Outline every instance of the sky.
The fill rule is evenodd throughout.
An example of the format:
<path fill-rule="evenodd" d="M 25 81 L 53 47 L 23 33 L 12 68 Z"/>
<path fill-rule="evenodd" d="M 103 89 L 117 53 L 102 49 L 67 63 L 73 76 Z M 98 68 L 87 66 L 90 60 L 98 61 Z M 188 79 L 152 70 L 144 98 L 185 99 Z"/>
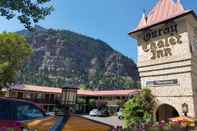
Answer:
<path fill-rule="evenodd" d="M 40 21 L 38 24 L 46 28 L 62 29 L 66 29 L 98 39 L 102 40 L 106 42 L 113 48 L 128 57 L 132 59 L 136 62 L 137 60 L 137 42 L 132 37 L 128 36 L 128 32 L 132 31 L 136 27 L 142 16 L 144 8 L 147 12 L 156 4 L 158 0 L 52 0 L 52 4 L 56 10 L 52 14 L 46 17 L 45 20 Z M 5 18 L 0 16 L 0 32 L 5 31 L 9 32 L 18 31 L 25 28 L 15 19 L 7 21 Z M 186 9 L 194 9 L 197 13 L 197 0 L 181 0 L 181 1 Z"/>

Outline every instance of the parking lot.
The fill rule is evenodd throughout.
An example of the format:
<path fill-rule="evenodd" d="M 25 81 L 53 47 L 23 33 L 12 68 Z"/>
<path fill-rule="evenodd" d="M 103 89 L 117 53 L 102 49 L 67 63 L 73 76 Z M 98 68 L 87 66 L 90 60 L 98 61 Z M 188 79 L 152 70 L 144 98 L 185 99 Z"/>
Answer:
<path fill-rule="evenodd" d="M 117 116 L 103 117 L 92 117 L 88 115 L 82 115 L 83 117 L 93 120 L 107 124 L 114 126 L 123 126 L 123 120 L 119 120 Z"/>

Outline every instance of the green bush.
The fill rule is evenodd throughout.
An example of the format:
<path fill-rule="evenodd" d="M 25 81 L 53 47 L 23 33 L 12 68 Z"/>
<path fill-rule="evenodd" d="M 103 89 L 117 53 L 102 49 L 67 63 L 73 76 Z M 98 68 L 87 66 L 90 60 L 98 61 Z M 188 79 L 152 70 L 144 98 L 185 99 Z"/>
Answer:
<path fill-rule="evenodd" d="M 153 121 L 153 112 L 155 105 L 155 101 L 154 97 L 149 89 L 143 89 L 139 94 L 135 96 L 127 102 L 125 103 L 124 108 L 123 114 L 124 116 L 124 121 L 125 127 L 128 127 L 132 125 L 141 126 L 143 124 L 148 123 L 152 123 Z"/>

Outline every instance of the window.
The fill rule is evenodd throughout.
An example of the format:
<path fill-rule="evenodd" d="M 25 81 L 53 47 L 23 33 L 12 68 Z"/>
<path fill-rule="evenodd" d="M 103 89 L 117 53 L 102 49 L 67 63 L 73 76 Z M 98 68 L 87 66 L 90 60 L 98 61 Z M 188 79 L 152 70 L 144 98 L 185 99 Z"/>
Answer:
<path fill-rule="evenodd" d="M 42 99 L 42 94 L 38 93 L 40 94 L 37 94 L 37 99 L 40 99 L 38 100 Z"/>
<path fill-rule="evenodd" d="M 17 98 L 22 99 L 23 97 L 23 93 L 22 92 L 18 92 L 18 94 Z"/>
<path fill-rule="evenodd" d="M 27 103 L 15 102 L 13 105 L 15 109 L 16 120 L 22 121 L 25 120 L 29 120 L 43 118 L 45 116 L 43 112 L 38 108 L 32 104 Z"/>
<path fill-rule="evenodd" d="M 10 120 L 11 118 L 11 114 L 9 112 L 9 102 L 4 100 L 0 100 L 0 120 Z"/>
<path fill-rule="evenodd" d="M 26 92 L 25 94 L 24 94 L 26 99 L 31 99 L 31 94 Z"/>

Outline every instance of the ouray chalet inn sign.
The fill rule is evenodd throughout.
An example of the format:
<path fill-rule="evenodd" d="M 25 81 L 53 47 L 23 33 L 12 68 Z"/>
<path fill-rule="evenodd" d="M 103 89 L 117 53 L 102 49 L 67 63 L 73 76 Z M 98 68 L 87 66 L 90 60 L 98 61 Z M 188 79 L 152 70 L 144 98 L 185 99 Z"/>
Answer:
<path fill-rule="evenodd" d="M 163 27 L 156 30 L 146 30 L 143 34 L 143 38 L 144 42 L 143 43 L 145 44 L 142 44 L 142 48 L 144 52 L 151 52 L 152 54 L 151 59 L 153 60 L 164 57 L 171 56 L 172 56 L 172 46 L 179 46 L 177 45 L 182 44 L 181 37 L 182 36 L 178 34 L 178 31 L 177 24 L 175 23 L 171 24 L 167 24 Z M 157 41 L 155 41 L 151 40 L 158 37 L 162 37 L 160 36 L 167 36 L 163 39 L 161 39 Z"/>

